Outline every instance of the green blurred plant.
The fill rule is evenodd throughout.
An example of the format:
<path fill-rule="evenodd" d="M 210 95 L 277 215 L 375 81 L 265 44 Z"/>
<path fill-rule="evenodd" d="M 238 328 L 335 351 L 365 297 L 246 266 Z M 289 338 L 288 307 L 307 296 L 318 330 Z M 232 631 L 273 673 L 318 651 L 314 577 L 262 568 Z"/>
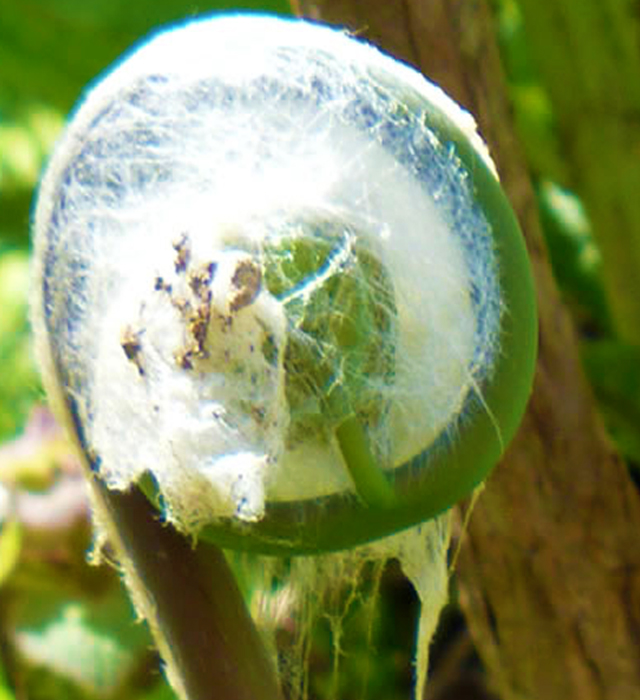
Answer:
<path fill-rule="evenodd" d="M 594 235 L 602 253 L 602 276 L 616 335 L 623 341 L 640 345 L 640 293 L 637 280 L 640 260 L 640 160 L 633 156 L 640 145 L 637 117 L 640 107 L 640 26 L 634 4 L 628 1 L 566 0 L 550 3 L 541 3 L 534 0 L 518 0 L 532 57 L 553 107 L 557 139 L 568 176 L 567 184 L 579 194 L 591 219 Z"/>
<path fill-rule="evenodd" d="M 23 424 L 33 402 L 41 393 L 40 383 L 31 354 L 31 341 L 27 319 L 27 291 L 29 279 L 29 256 L 26 250 L 12 247 L 3 249 L 0 245 L 0 336 L 0 364 L 2 368 L 2 389 L 0 393 L 0 440 L 16 433 Z"/>
<path fill-rule="evenodd" d="M 94 700 L 144 699 L 160 681 L 158 662 L 145 627 L 137 623 L 115 571 L 108 567 L 87 568 L 86 556 L 90 543 L 89 509 L 84 483 L 77 472 L 78 464 L 61 432 L 47 411 L 40 409 L 33 413 L 23 434 L 0 447 L 0 635 L 3 640 L 0 668 L 4 660 L 8 677 L 18 697 L 47 700 L 67 698 Z"/>
<path fill-rule="evenodd" d="M 640 74 L 639 23 L 630 2 L 577 2 L 569 0 L 548 4 L 527 0 L 494 0 L 503 59 L 506 67 L 516 123 L 538 191 L 541 220 L 555 274 L 582 332 L 584 365 L 613 440 L 635 468 L 640 462 L 640 416 L 637 390 L 640 373 L 640 294 L 638 270 L 640 263 L 640 205 L 636 193 L 640 184 L 640 162 L 634 154 L 640 143 L 636 117 L 640 100 L 639 79 Z"/>

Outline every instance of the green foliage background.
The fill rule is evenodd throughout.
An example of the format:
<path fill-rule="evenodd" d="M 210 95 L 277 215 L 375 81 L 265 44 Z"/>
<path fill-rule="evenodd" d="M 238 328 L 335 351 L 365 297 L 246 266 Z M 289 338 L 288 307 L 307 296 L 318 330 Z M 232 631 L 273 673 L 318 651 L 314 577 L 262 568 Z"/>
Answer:
<path fill-rule="evenodd" d="M 28 497 L 42 498 L 39 508 L 53 508 L 53 496 L 77 480 L 69 450 L 59 434 L 43 427 L 30 412 L 44 397 L 32 359 L 27 316 L 30 210 L 39 174 L 67 115 L 87 84 L 152 28 L 192 15 L 231 7 L 231 3 L 164 0 L 4 0 L 0 12 L 0 700 L 78 698 L 161 700 L 173 696 L 161 678 L 145 629 L 134 622 L 129 604 L 112 569 L 88 569 L 83 561 L 91 540 L 85 510 L 74 519 L 54 518 L 50 527 L 34 527 L 15 504 Z M 627 0 L 541 3 L 537 0 L 492 0 L 514 113 L 534 180 L 554 272 L 581 331 L 585 366 L 612 434 L 635 473 L 640 462 L 640 188 L 640 136 L 637 119 L 640 96 L 637 26 L 624 23 Z M 397 581 L 392 577 L 386 584 L 378 651 L 381 661 L 370 675 L 367 698 L 408 697 L 408 678 L 397 671 L 394 658 L 403 653 L 405 668 L 410 660 L 406 646 L 411 630 L 397 640 Z M 367 666 L 368 638 L 356 613 L 350 633 L 356 642 L 341 689 L 342 699 L 359 695 L 361 667 Z M 317 666 L 316 697 L 329 697 L 328 671 L 322 668 L 327 631 L 319 630 L 312 660 Z M 288 1 L 233 3 L 232 8 L 289 13 Z M 558 26 L 559 35 L 549 35 L 548 26 Z"/>

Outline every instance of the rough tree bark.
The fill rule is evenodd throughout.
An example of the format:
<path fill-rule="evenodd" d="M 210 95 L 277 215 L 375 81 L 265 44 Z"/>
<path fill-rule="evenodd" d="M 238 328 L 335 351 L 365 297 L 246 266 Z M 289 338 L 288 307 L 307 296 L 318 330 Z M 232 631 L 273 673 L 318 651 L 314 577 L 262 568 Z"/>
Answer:
<path fill-rule="evenodd" d="M 608 441 L 580 366 L 574 327 L 561 302 L 547 261 L 531 185 L 513 127 L 491 16 L 485 0 L 300 0 L 300 11 L 307 16 L 347 26 L 402 59 L 417 66 L 476 116 L 483 136 L 488 141 L 504 185 L 525 232 L 537 282 L 540 323 L 539 361 L 533 396 L 520 433 L 491 477 L 475 510 L 459 561 L 461 603 L 494 685 L 503 700 L 640 700 L 640 499 L 625 467 Z"/>

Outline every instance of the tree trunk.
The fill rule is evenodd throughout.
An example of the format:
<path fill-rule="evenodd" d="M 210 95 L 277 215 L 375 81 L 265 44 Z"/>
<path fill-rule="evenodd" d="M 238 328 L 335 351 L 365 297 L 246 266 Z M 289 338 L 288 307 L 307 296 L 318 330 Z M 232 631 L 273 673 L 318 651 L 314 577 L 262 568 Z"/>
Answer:
<path fill-rule="evenodd" d="M 522 428 L 477 503 L 459 560 L 461 603 L 496 690 L 504 700 L 640 700 L 640 499 L 626 468 L 607 439 L 579 361 L 575 331 L 552 278 L 541 235 L 537 209 L 522 153 L 514 133 L 508 99 L 489 10 L 485 0 L 300 0 L 300 9 L 306 16 L 344 25 L 418 68 L 474 114 L 498 166 L 502 181 L 525 233 L 537 283 L 540 324 L 539 362 L 533 394 Z"/>

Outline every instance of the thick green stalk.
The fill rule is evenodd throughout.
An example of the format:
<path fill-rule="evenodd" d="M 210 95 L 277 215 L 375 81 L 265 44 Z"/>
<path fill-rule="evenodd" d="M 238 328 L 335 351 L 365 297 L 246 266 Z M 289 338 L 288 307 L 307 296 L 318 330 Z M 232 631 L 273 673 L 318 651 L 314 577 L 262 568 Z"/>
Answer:
<path fill-rule="evenodd" d="M 137 490 L 125 493 L 109 490 L 95 477 L 93 483 L 98 515 L 122 565 L 127 583 L 138 611 L 149 623 L 157 645 L 167 665 L 167 674 L 174 688 L 184 700 L 281 700 L 274 669 L 246 608 L 232 572 L 221 549 L 213 545 L 200 543 L 195 548 L 186 538 L 164 523 L 149 501 Z"/>
<path fill-rule="evenodd" d="M 552 2 L 533 0 L 518 0 L 522 11 L 529 43 L 552 101 L 572 179 L 590 214 L 595 235 L 603 256 L 605 285 L 617 333 L 628 342 L 640 345 L 640 286 L 637 273 L 640 263 L 640 136 L 637 117 L 640 112 L 640 49 L 638 19 L 633 3 L 627 0 L 559 0 Z"/>

